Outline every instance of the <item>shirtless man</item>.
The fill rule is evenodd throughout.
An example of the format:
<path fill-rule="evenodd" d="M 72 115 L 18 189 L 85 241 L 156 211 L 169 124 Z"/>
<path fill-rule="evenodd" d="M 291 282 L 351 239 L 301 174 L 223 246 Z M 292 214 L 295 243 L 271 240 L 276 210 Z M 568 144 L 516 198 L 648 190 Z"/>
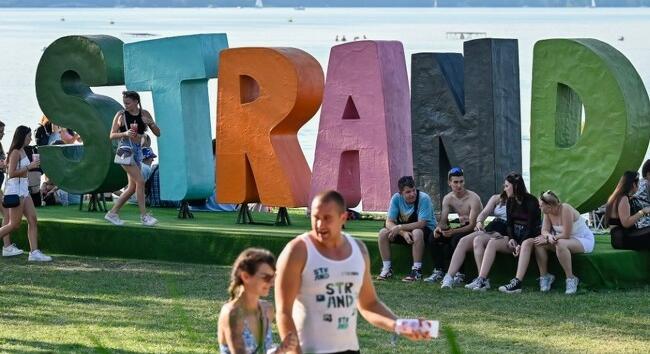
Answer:
<path fill-rule="evenodd" d="M 359 353 L 359 345 L 356 331 L 357 319 L 359 314 L 374 326 L 390 332 L 396 331 L 397 318 L 392 312 L 377 296 L 370 274 L 370 262 L 367 248 L 363 243 L 342 232 L 347 216 L 344 199 L 337 191 L 329 191 L 320 194 L 313 199 L 311 211 L 311 231 L 298 236 L 288 243 L 278 259 L 275 288 L 275 295 L 278 329 L 282 338 L 297 332 L 300 344 L 297 353 Z M 429 335 L 424 330 L 399 334 L 411 339 L 429 339 Z"/>
<path fill-rule="evenodd" d="M 469 190 L 465 189 L 465 183 L 463 170 L 459 167 L 454 167 L 448 173 L 448 184 L 452 191 L 443 197 L 440 221 L 432 236 L 429 240 L 434 264 L 434 273 L 423 281 L 433 283 L 442 280 L 448 268 L 453 253 L 461 238 L 474 232 L 477 217 L 483 208 L 480 198 L 477 194 Z M 458 214 L 459 218 L 460 226 L 456 228 L 449 228 L 448 214 L 453 211 Z M 461 283 L 464 279 L 461 266 L 461 271 L 454 276 L 454 283 Z"/>

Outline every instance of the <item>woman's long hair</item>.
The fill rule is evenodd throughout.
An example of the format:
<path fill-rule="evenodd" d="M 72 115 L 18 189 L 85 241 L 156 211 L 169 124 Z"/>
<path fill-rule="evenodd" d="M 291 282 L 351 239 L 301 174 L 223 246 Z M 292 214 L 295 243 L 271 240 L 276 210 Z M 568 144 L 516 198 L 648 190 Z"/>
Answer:
<path fill-rule="evenodd" d="M 0 144 L 0 155 L 4 155 L 4 151 L 1 141 Z M 5 123 L 1 121 L 0 122 L 0 128 L 4 128 L 5 127 Z"/>
<path fill-rule="evenodd" d="M 239 296 L 241 287 L 243 286 L 243 282 L 241 278 L 241 273 L 245 272 L 251 275 L 255 274 L 261 264 L 268 264 L 275 271 L 275 258 L 272 253 L 267 250 L 258 248 L 249 248 L 240 253 L 240 254 L 235 261 L 232 268 L 230 284 L 228 289 L 230 300 L 233 300 Z"/>
<path fill-rule="evenodd" d="M 28 127 L 22 125 L 17 127 L 14 133 L 13 137 L 8 154 L 10 154 L 14 150 L 19 150 L 23 148 L 24 147 L 25 139 L 30 133 L 31 135 L 31 129 Z"/>
<path fill-rule="evenodd" d="M 606 206 L 605 217 L 605 225 L 609 227 L 609 221 L 612 210 L 616 209 L 618 215 L 618 211 L 617 207 L 620 200 L 623 196 L 629 196 L 634 187 L 635 184 L 638 184 L 639 180 L 639 176 L 638 172 L 634 171 L 626 171 L 621 177 L 615 189 L 608 199 Z"/>
<path fill-rule="evenodd" d="M 512 172 L 506 176 L 506 181 L 513 185 L 513 197 L 521 202 L 528 193 L 524 180 L 520 173 Z"/>

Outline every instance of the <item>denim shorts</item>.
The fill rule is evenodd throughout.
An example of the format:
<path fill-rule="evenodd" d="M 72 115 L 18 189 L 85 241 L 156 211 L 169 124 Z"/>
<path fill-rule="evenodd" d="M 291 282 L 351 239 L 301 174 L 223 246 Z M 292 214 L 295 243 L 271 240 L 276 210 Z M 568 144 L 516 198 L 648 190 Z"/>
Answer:
<path fill-rule="evenodd" d="M 131 148 L 133 152 L 133 160 L 136 166 L 137 165 L 139 169 L 140 168 L 142 163 L 143 158 L 141 145 L 137 143 L 134 143 L 126 139 L 121 139 L 118 148 L 123 146 L 127 147 L 131 147 Z"/>

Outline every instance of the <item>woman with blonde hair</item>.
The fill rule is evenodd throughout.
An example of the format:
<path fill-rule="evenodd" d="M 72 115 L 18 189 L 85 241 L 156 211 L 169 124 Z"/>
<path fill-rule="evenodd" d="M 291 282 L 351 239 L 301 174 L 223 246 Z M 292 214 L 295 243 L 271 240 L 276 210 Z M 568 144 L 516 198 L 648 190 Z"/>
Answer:
<path fill-rule="evenodd" d="M 260 297 L 268 295 L 275 277 L 275 258 L 268 250 L 253 248 L 248 248 L 241 253 L 233 264 L 229 289 L 230 300 L 221 308 L 218 323 L 218 338 L 221 354 L 286 353 L 296 349 L 298 342 L 296 334 L 291 334 L 286 337 L 279 347 L 274 347 L 271 326 L 275 316 L 272 304 L 261 300 Z"/>
<path fill-rule="evenodd" d="M 566 203 L 562 203 L 553 191 L 548 190 L 540 195 L 540 208 L 543 214 L 542 233 L 532 241 L 535 246 L 535 255 L 540 274 L 539 282 L 540 286 L 540 291 L 545 292 L 549 291 L 556 276 L 548 273 L 548 251 L 554 251 L 560 264 L 566 274 L 566 294 L 574 294 L 577 290 L 579 280 L 573 273 L 571 255 L 577 253 L 592 253 L 595 244 L 593 232 L 588 227 L 586 221 L 575 208 Z M 528 262 L 521 262 L 525 260 L 521 258 L 518 267 L 518 273 L 524 273 L 528 266 Z"/>

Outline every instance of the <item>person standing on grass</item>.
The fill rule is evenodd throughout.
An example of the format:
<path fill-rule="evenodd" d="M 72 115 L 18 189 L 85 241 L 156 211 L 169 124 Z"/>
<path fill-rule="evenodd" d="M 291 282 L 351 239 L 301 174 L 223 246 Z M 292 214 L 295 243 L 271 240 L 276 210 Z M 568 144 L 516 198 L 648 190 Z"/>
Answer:
<path fill-rule="evenodd" d="M 501 237 L 507 234 L 507 214 L 506 209 L 507 195 L 504 190 L 501 194 L 497 194 L 492 196 L 485 207 L 478 216 L 476 225 L 475 232 L 462 238 L 454 251 L 447 273 L 442 281 L 441 288 L 451 288 L 455 285 L 457 285 L 454 281 L 452 274 L 457 274 L 464 262 L 467 252 L 473 251 L 478 272 L 480 269 L 484 252 L 487 244 L 492 237 Z M 464 287 L 472 290 L 478 283 L 478 277 Z M 487 217 L 492 215 L 495 218 L 486 226 L 483 225 Z"/>
<path fill-rule="evenodd" d="M 487 277 L 492 266 L 497 252 L 502 253 L 510 253 L 515 257 L 523 257 L 530 258 L 534 248 L 532 243 L 525 243 L 525 247 L 521 247 L 525 240 L 538 236 L 541 231 L 541 213 L 537 199 L 528 192 L 522 176 L 513 172 L 508 175 L 504 183 L 504 189 L 508 197 L 506 206 L 507 230 L 506 235 L 495 234 L 488 242 L 484 254 L 476 286 L 471 290 L 478 291 L 485 291 L 491 287 Z M 521 281 L 524 275 L 519 274 L 506 286 L 499 288 L 500 291 L 511 293 L 521 292 Z"/>
<path fill-rule="evenodd" d="M 251 354 L 255 353 L 270 354 L 277 354 L 286 353 L 295 349 L 297 345 L 297 338 L 295 334 L 288 335 L 279 347 L 273 346 L 272 329 L 272 323 L 274 319 L 274 312 L 272 304 L 259 299 L 268 295 L 275 276 L 275 258 L 268 250 L 253 248 L 248 248 L 241 253 L 233 264 L 229 289 L 230 300 L 222 306 L 218 322 L 218 338 L 221 354 Z"/>
<path fill-rule="evenodd" d="M 111 210 L 106 213 L 104 218 L 115 225 L 124 225 L 118 214 L 120 209 L 135 192 L 141 216 L 141 221 L 144 226 L 153 226 L 159 221 L 146 211 L 145 196 L 145 181 L 141 172 L 142 156 L 141 148 L 140 144 L 147 127 L 158 137 L 160 136 L 160 130 L 154 121 L 150 113 L 141 107 L 140 98 L 139 94 L 134 91 L 124 91 L 123 96 L 124 110 L 118 112 L 114 117 L 110 134 L 110 139 L 120 139 L 120 147 L 130 147 L 133 153 L 133 164 L 129 165 L 121 165 L 128 175 L 128 183 L 127 187 L 114 204 Z"/>
<path fill-rule="evenodd" d="M 545 292 L 549 291 L 555 278 L 552 274 L 548 273 L 548 251 L 554 251 L 566 275 L 566 294 L 576 294 L 579 279 L 573 275 L 571 259 L 571 253 L 592 253 L 594 246 L 594 236 L 579 212 L 567 203 L 561 203 L 556 194 L 549 190 L 540 195 L 540 208 L 544 216 L 541 235 L 531 239 L 527 239 L 524 244 L 533 243 L 535 255 L 540 274 L 539 282 L 540 286 L 540 291 Z M 522 279 L 528 267 L 530 257 L 520 257 L 517 270 L 518 278 Z M 526 245 L 521 248 L 530 247 Z"/>
<path fill-rule="evenodd" d="M 416 189 L 414 180 L 412 176 L 403 176 L 398 181 L 398 187 L 399 193 L 395 193 L 392 197 L 389 206 L 385 227 L 380 230 L 378 238 L 378 245 L 383 264 L 382 269 L 376 279 L 385 280 L 393 276 L 390 247 L 391 243 L 407 245 L 412 248 L 413 265 L 410 274 L 402 280 L 408 282 L 416 281 L 422 279 L 422 260 L 425 244 L 425 240 L 431 236 L 436 226 L 436 222 L 431 199 L 429 195 Z"/>
<path fill-rule="evenodd" d="M 455 284 L 461 284 L 464 280 L 464 276 L 461 263 L 458 269 L 462 271 L 457 271 L 448 275 L 447 279 L 443 279 L 448 270 L 452 256 L 461 239 L 472 233 L 475 229 L 477 217 L 483 208 L 480 197 L 476 193 L 465 188 L 464 171 L 459 167 L 452 167 L 448 173 L 448 184 L 452 191 L 443 197 L 442 204 L 442 208 L 440 218 L 440 222 L 434 231 L 433 236 L 427 240 L 430 244 L 432 256 L 434 264 L 434 270 L 431 276 L 423 280 L 428 283 L 434 283 L 442 280 L 447 283 L 451 282 Z M 460 226 L 455 228 L 450 228 L 448 218 L 451 211 L 458 214 Z"/>
<path fill-rule="evenodd" d="M 342 232 L 342 228 L 347 218 L 345 203 L 343 197 L 337 191 L 328 191 L 315 196 L 311 206 L 311 230 L 295 238 L 286 245 L 278 260 L 278 274 L 275 286 L 275 299 L 278 312 L 278 326 L 281 337 L 285 338 L 292 333 L 297 333 L 300 343 L 295 353 L 359 353 L 359 344 L 356 331 L 358 314 L 362 315 L 371 324 L 390 332 L 396 332 L 396 315 L 378 298 L 369 272 L 370 266 L 368 251 L 363 243 Z M 427 339 L 430 335 L 422 329 L 413 331 L 398 333 L 411 339 Z"/>
<path fill-rule="evenodd" d="M 8 235 L 2 238 L 3 242 L 2 257 L 10 257 L 19 255 L 24 253 L 24 251 L 16 247 L 16 245 L 11 243 L 10 233 Z M 7 166 L 7 157 L 1 142 L 0 143 L 0 186 L 4 183 L 6 170 Z M 0 211 L 3 217 L 2 226 L 8 225 L 10 218 L 9 213 L 9 209 L 3 207 L 0 201 Z M 0 121 L 0 140 L 4 137 L 5 133 L 5 123 Z M 0 200 L 1 202 L 4 195 L 1 189 L 0 192 Z"/>
<path fill-rule="evenodd" d="M 7 246 L 7 236 L 13 231 L 17 230 L 20 226 L 23 215 L 27 218 L 28 226 L 27 232 L 30 248 L 28 261 L 45 262 L 52 261 L 51 257 L 46 255 L 39 250 L 38 243 L 37 213 L 29 191 L 27 174 L 29 170 L 40 166 L 40 159 L 30 162 L 24 149 L 31 141 L 31 129 L 25 126 L 19 126 L 15 131 L 8 154 L 8 179 L 5 184 L 5 190 L 4 195 L 18 195 L 19 203 L 17 206 L 9 208 L 9 222 L 0 228 L 0 237 L 4 238 L 5 246 Z M 18 255 L 24 253 L 14 245 L 10 245 L 7 247 L 3 247 L 3 255 Z M 6 250 L 11 252 L 5 253 Z"/>

